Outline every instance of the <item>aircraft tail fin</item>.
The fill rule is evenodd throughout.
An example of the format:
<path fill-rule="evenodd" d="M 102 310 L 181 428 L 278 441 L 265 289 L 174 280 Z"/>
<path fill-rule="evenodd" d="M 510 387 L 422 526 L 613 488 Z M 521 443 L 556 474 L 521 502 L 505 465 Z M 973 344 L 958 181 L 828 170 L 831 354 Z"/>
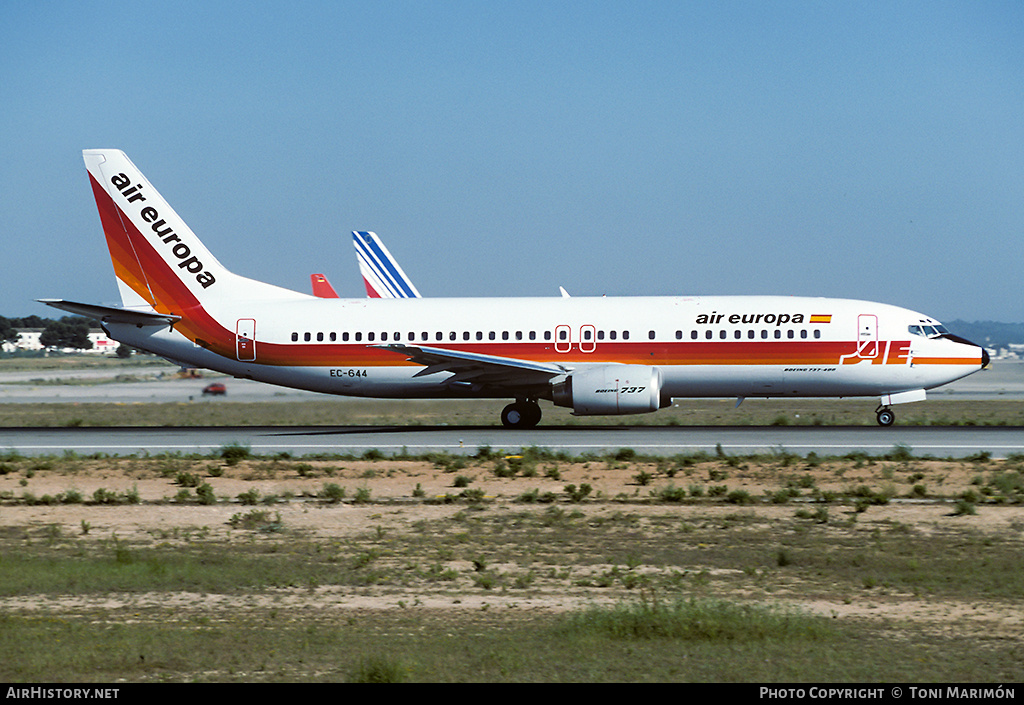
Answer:
<path fill-rule="evenodd" d="M 216 300 L 257 299 L 263 300 L 300 297 L 305 295 L 233 274 L 220 263 L 121 150 L 103 149 L 83 152 L 122 299 L 125 307 L 146 308 L 164 314 L 179 314 L 187 310 L 194 310 Z"/>
<path fill-rule="evenodd" d="M 373 298 L 422 298 L 419 292 L 377 235 L 371 232 L 353 231 L 353 240 L 361 272 L 368 297 Z"/>
<path fill-rule="evenodd" d="M 319 298 L 339 298 L 337 293 L 324 274 L 315 273 L 310 275 L 313 295 Z"/>

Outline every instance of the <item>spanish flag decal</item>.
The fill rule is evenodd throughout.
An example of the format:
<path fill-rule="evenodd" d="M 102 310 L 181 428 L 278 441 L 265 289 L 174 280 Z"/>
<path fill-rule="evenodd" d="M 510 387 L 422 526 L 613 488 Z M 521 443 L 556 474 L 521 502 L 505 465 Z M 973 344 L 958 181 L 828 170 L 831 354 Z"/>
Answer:
<path fill-rule="evenodd" d="M 822 323 L 826 324 L 830 323 L 832 318 L 831 314 L 811 314 L 809 321 L 811 323 Z"/>

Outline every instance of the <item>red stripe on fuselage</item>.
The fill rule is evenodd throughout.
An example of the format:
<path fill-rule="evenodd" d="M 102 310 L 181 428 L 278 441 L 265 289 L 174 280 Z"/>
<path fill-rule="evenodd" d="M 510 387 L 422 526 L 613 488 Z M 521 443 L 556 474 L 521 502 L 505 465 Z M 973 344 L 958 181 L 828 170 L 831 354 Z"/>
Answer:
<path fill-rule="evenodd" d="M 690 365 L 716 365 L 839 366 L 841 358 L 856 353 L 856 341 L 717 342 L 606 342 L 597 344 L 594 352 L 582 353 L 575 344 L 569 353 L 555 352 L 553 343 L 463 343 L 426 342 L 422 345 L 441 349 L 540 362 L 645 364 L 659 366 Z M 374 367 L 403 366 L 420 366 L 406 360 L 402 353 L 377 347 L 387 345 L 389 341 L 365 342 L 354 343 L 308 343 L 278 344 L 262 342 L 259 347 L 259 363 L 274 365 Z M 892 356 L 887 360 L 880 356 L 861 360 L 877 364 L 907 364 L 906 359 Z M 977 364 L 976 360 L 961 358 L 959 364 Z M 880 342 L 879 350 L 884 351 L 886 346 Z"/>

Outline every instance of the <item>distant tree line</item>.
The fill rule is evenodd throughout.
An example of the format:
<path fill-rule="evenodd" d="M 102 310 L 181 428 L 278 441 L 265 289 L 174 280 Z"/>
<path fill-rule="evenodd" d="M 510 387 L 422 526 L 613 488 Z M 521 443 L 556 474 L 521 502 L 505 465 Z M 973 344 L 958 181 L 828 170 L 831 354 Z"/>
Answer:
<path fill-rule="evenodd" d="M 16 342 L 18 338 L 18 329 L 28 328 L 41 329 L 40 344 L 45 347 L 82 349 L 92 349 L 92 343 L 87 336 L 92 325 L 89 319 L 78 316 L 65 316 L 59 319 L 42 318 L 34 315 L 22 318 L 9 318 L 0 316 L 0 342 Z"/>

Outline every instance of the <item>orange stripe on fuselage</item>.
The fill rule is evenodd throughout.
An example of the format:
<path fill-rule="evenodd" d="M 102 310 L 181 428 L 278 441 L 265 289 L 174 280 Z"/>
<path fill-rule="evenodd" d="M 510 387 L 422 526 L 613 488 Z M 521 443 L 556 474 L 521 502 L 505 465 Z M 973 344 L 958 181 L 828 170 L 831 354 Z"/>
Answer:
<path fill-rule="evenodd" d="M 980 365 L 980 355 L 979 358 L 943 357 L 916 357 L 912 360 L 915 365 L 919 364 L 928 365 Z"/>
<path fill-rule="evenodd" d="M 606 342 L 598 344 L 593 352 L 583 354 L 576 345 L 567 353 L 556 352 L 552 343 L 484 343 L 450 344 L 426 341 L 425 346 L 456 351 L 540 362 L 609 363 L 657 365 L 663 366 L 708 365 L 739 366 L 743 365 L 814 366 L 838 366 L 842 357 L 856 352 L 856 342 L 806 342 Z M 374 367 L 399 366 L 422 366 L 408 361 L 402 353 L 373 346 L 387 345 L 389 341 L 352 343 L 304 343 L 282 344 L 258 342 L 258 363 L 273 365 Z M 877 364 L 907 364 L 905 357 L 884 359 L 880 356 L 862 360 Z M 878 350 L 886 349 L 881 343 Z"/>

